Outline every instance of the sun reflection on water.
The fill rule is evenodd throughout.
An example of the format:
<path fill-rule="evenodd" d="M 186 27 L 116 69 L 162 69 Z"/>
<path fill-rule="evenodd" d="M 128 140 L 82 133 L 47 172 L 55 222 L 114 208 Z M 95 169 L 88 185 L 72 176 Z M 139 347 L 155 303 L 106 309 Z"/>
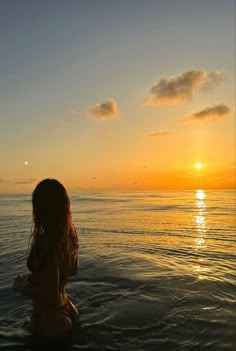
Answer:
<path fill-rule="evenodd" d="M 200 189 L 196 191 L 196 198 L 199 200 L 203 200 L 205 198 L 205 194 L 204 190 L 200 190 Z"/>
<path fill-rule="evenodd" d="M 197 190 L 195 194 L 196 198 L 196 214 L 194 220 L 195 218 L 196 230 L 196 234 L 194 246 L 195 250 L 199 253 L 201 253 L 202 249 L 206 247 L 205 236 L 207 230 L 207 226 L 205 216 L 206 209 L 205 196 L 206 195 L 204 190 Z M 199 257 L 197 262 L 193 265 L 193 268 L 199 279 L 203 279 L 204 278 L 203 273 L 207 271 L 208 269 L 209 268 L 203 267 L 204 263 L 204 258 L 200 257 Z"/>

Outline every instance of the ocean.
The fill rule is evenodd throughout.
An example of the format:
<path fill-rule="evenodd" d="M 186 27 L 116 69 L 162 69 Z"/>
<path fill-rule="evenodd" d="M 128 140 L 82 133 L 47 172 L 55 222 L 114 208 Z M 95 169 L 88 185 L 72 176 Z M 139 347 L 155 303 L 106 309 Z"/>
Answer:
<path fill-rule="evenodd" d="M 78 232 L 80 240 L 80 256 L 78 273 L 68 281 L 66 288 L 72 300 L 79 310 L 80 318 L 62 349 L 93 351 L 97 350 L 173 351 L 234 351 L 236 347 L 236 284 L 235 275 L 236 241 L 236 199 L 234 191 L 197 191 L 118 192 L 90 193 L 70 193 L 74 226 Z M 26 272 L 26 252 L 31 231 L 32 219 L 31 194 L 1 194 L 0 199 L 0 351 L 32 350 L 36 347 L 26 327 L 31 312 L 31 301 L 15 293 L 12 287 L 14 276 Z"/>

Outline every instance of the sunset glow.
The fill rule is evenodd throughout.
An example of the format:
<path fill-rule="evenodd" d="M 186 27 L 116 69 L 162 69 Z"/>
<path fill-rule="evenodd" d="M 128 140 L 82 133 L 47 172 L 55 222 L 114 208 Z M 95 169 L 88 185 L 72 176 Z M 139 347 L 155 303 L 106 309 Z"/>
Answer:
<path fill-rule="evenodd" d="M 0 192 L 30 192 L 42 178 L 57 178 L 71 191 L 156 190 L 203 189 L 235 189 L 235 49 L 234 9 L 231 2 L 217 2 L 213 7 L 203 1 L 187 1 L 185 5 L 177 2 L 171 5 L 164 1 L 130 1 L 110 1 L 108 6 L 98 1 L 77 1 L 56 6 L 53 2 L 47 3 L 47 8 L 21 1 L 3 2 L 0 37 L 3 55 L 0 62 L 1 90 L 0 116 L 1 120 L 0 137 L 1 162 L 0 179 Z"/>

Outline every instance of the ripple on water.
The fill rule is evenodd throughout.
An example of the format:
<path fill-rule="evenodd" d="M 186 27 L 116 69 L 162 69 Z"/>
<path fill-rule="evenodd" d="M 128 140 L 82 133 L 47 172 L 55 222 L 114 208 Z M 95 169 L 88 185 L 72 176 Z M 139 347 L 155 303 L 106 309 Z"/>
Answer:
<path fill-rule="evenodd" d="M 148 193 L 121 193 L 114 197 L 114 194 L 73 195 L 72 199 L 73 219 L 80 229 L 80 268 L 76 276 L 72 277 L 67 286 L 67 290 L 80 312 L 80 319 L 61 349 L 93 351 L 97 350 L 174 351 L 232 351 L 236 348 L 234 334 L 236 328 L 235 295 L 236 290 L 234 265 L 235 259 L 235 247 L 233 198 L 234 194 L 229 192 L 206 192 L 205 199 L 198 203 L 194 192 L 168 192 Z M 10 351 L 27 350 L 26 344 L 35 346 L 38 342 L 40 350 L 47 350 L 44 341 L 31 339 L 26 327 L 31 311 L 31 302 L 15 294 L 12 289 L 12 282 L 15 275 L 25 271 L 25 254 L 30 233 L 31 219 L 30 197 L 20 196 L 11 198 L 6 196 L 0 200 L 3 219 L 0 224 L 0 349 Z M 62 342 L 55 347 L 59 351 Z M 49 349 L 53 349 L 52 345 L 48 345 Z"/>

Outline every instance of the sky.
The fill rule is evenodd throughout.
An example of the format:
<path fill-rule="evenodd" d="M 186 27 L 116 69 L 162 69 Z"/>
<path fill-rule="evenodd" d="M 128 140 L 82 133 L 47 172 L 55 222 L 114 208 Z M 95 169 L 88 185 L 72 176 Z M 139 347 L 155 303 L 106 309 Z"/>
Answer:
<path fill-rule="evenodd" d="M 69 191 L 196 189 L 235 189 L 235 0 L 119 0 L 56 0 L 1 0 L 0 8 L 0 193 L 31 192 L 39 181 L 45 178 L 55 178 L 62 182 Z"/>

